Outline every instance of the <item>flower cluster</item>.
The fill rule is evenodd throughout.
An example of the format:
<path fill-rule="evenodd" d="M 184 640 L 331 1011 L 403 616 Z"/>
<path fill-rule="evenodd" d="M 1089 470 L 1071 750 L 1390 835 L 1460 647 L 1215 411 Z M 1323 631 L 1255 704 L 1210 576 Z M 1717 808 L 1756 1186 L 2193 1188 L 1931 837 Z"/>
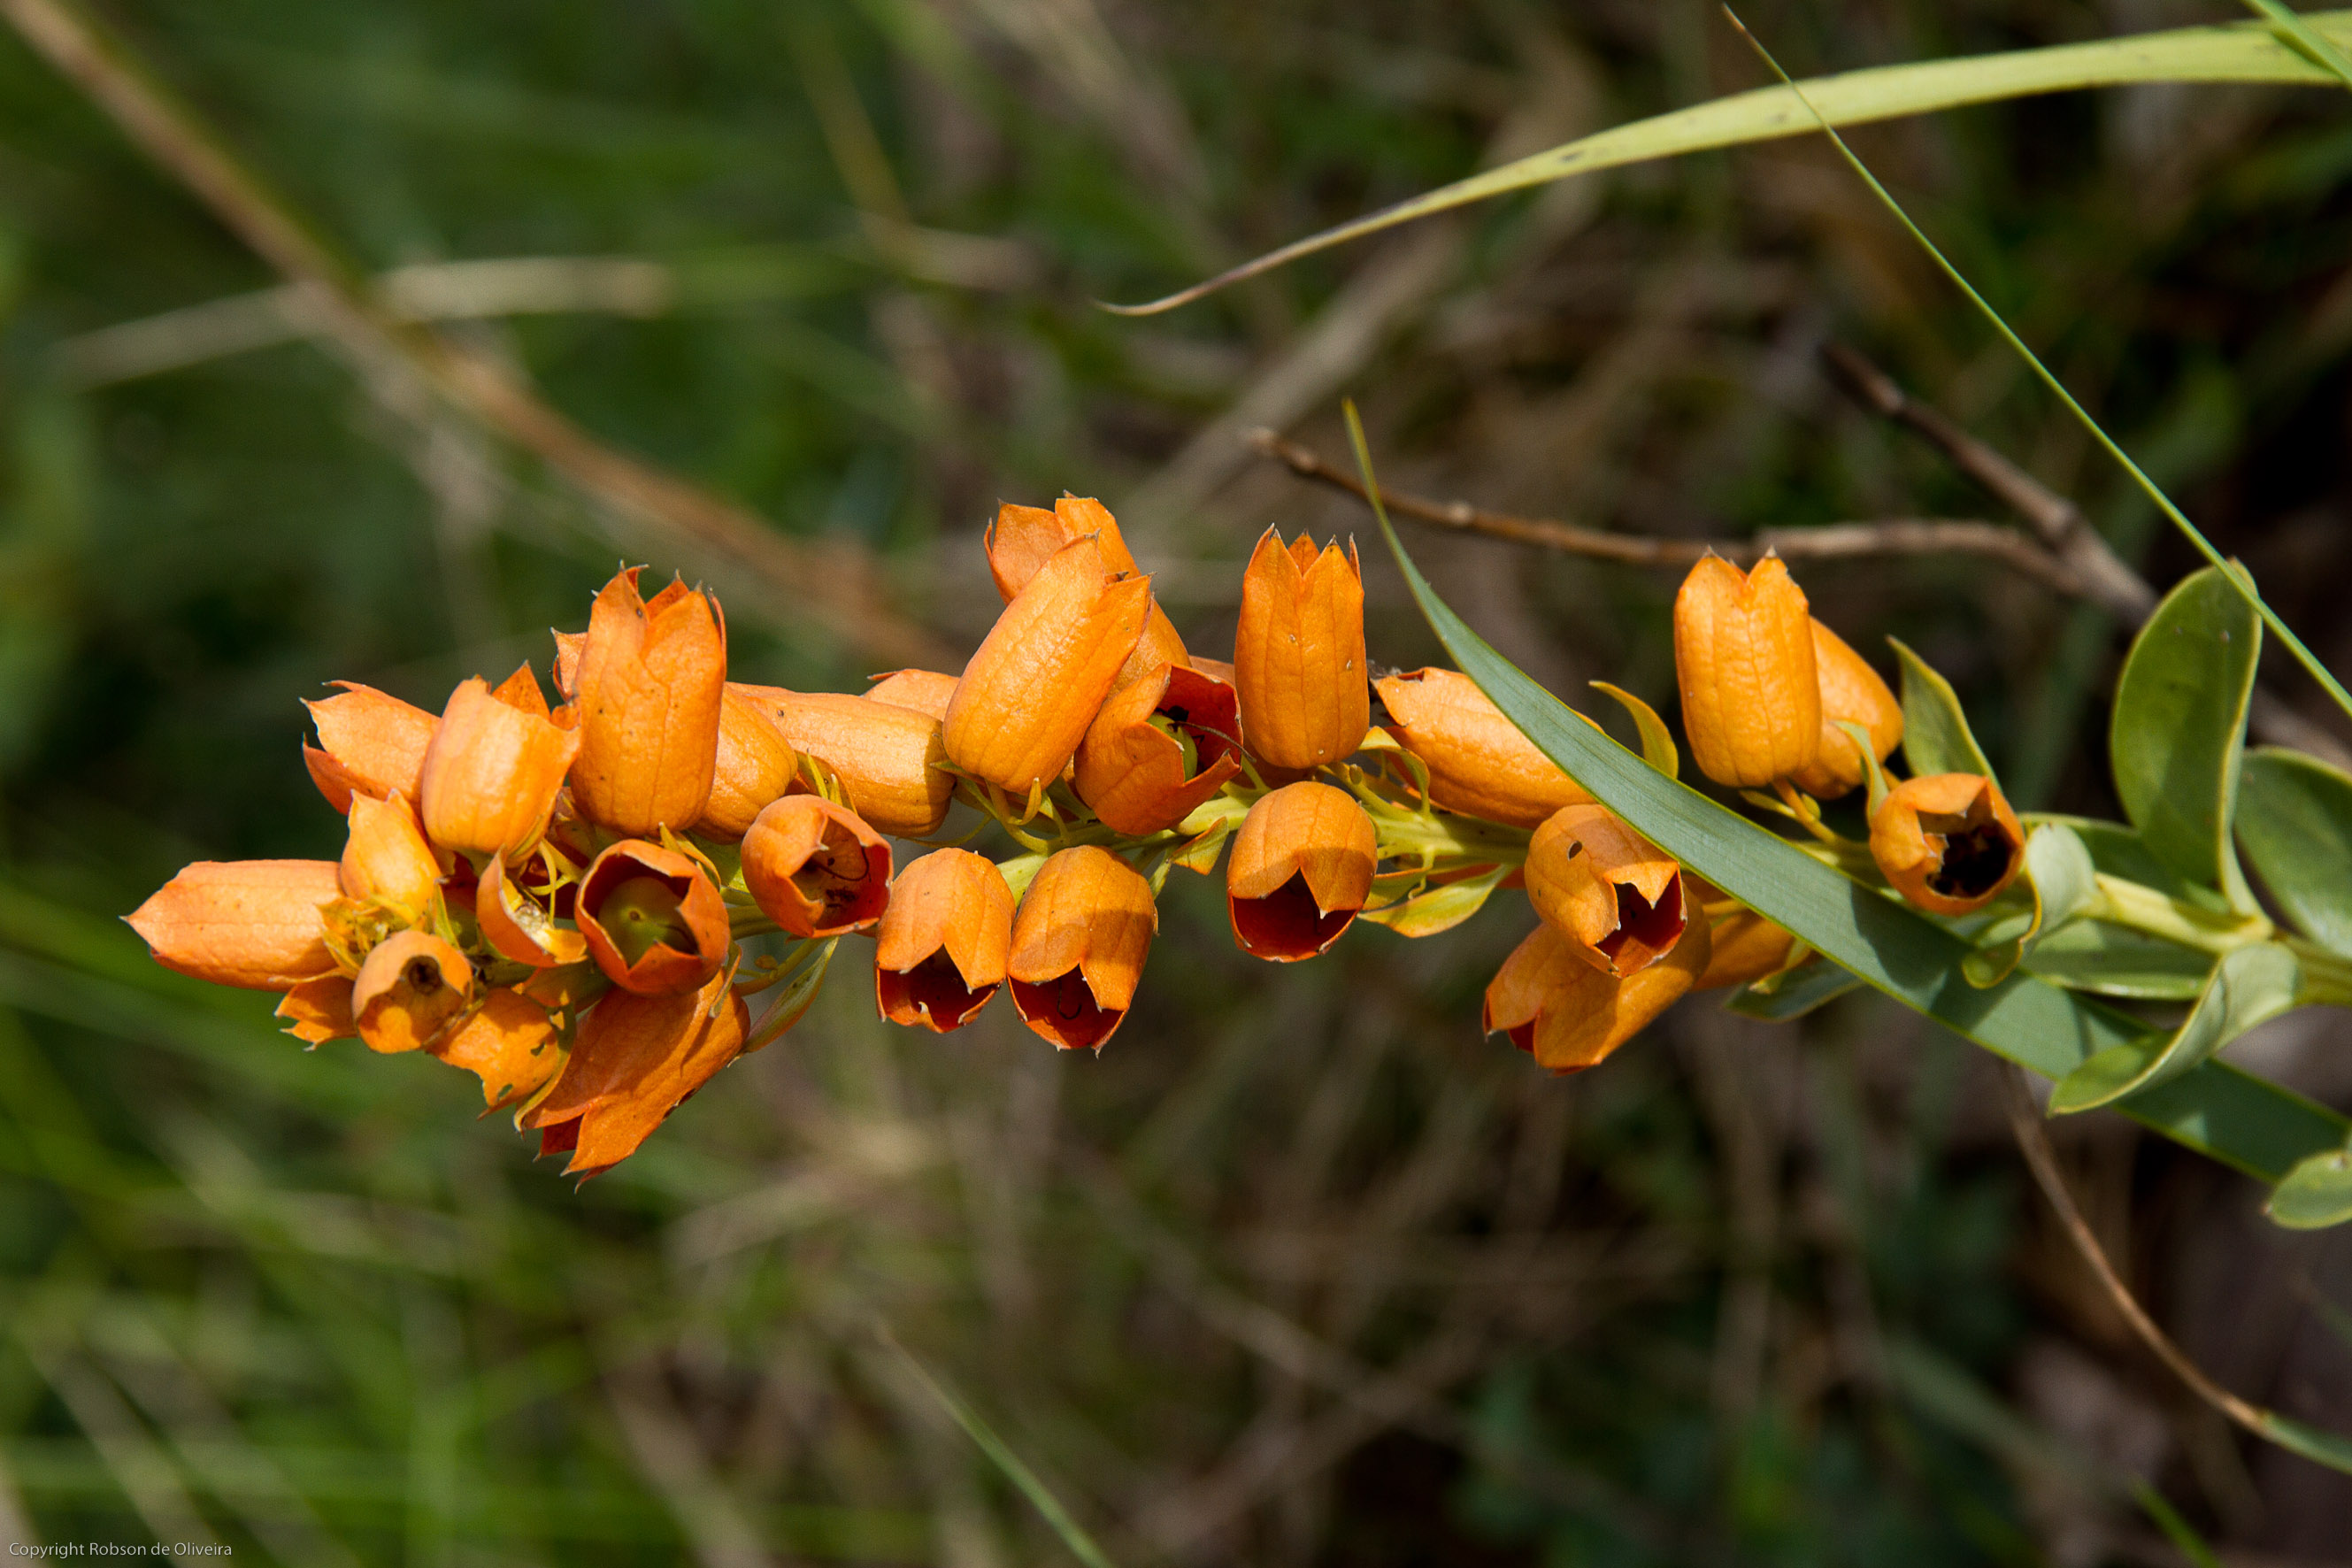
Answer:
<path fill-rule="evenodd" d="M 944 1033 L 968 1025 L 1001 989 L 1024 1026 L 1062 1049 L 1100 1049 L 1132 1009 L 1171 869 L 1224 873 L 1230 926 L 1242 951 L 1280 963 L 1326 953 L 1360 918 L 1418 938 L 1457 925 L 1499 888 L 1523 886 L 1539 922 L 1487 988 L 1484 1022 L 1557 1072 L 1594 1065 L 1689 990 L 1758 982 L 1806 962 L 1804 947 L 1646 844 L 1530 743 L 1465 676 L 1438 668 L 1373 676 L 1366 657 L 1360 568 L 1353 548 L 1264 536 L 1247 566 L 1231 663 L 1188 651 L 1100 503 L 1067 496 L 1050 509 L 1004 505 L 985 541 L 1005 610 L 960 675 L 901 669 L 854 696 L 730 681 L 723 615 L 710 597 L 675 582 L 647 600 L 627 569 L 598 593 L 584 633 L 556 633 L 552 707 L 528 664 L 497 686 L 468 679 L 436 715 L 362 685 L 309 705 L 318 734 L 304 761 L 349 827 L 341 859 L 192 864 L 129 918 L 163 963 L 205 980 L 282 993 L 278 1014 L 308 1043 L 355 1036 L 377 1052 L 423 1051 L 478 1075 L 485 1097 L 582 1174 L 610 1168 L 724 1066 L 777 1038 L 806 1012 L 843 937 L 871 938 L 876 1007 L 890 1021 Z M 1818 829 L 1817 803 L 1872 783 L 1870 853 L 1894 889 L 1938 913 L 1979 909 L 2019 871 L 2019 824 L 1989 780 L 1951 774 L 1886 785 L 1879 765 L 1902 736 L 1902 713 L 1883 680 L 1821 623 L 1777 560 L 1746 574 L 1711 557 L 1692 572 L 1675 605 L 1675 652 L 1689 747 L 1705 773 Z M 959 803 L 1004 836 L 1003 858 L 935 843 Z M 776 993 L 754 1025 L 749 998 Z M 893 839 L 922 851 L 899 867 Z"/>

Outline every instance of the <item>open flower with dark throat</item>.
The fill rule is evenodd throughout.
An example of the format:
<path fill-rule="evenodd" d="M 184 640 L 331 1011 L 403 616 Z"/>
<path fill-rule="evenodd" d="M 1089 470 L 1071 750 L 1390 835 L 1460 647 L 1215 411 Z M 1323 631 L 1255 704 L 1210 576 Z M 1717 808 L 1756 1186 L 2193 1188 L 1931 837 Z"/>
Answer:
<path fill-rule="evenodd" d="M 581 742 L 577 731 L 555 721 L 527 663 L 494 690 L 479 677 L 462 682 L 449 700 L 424 759 L 417 804 L 425 835 L 437 847 L 487 855 L 503 849 L 512 852 L 533 843 L 543 830 Z"/>
<path fill-rule="evenodd" d="M 1278 963 L 1315 957 L 1331 948 L 1362 909 L 1369 896 L 1378 851 L 1376 828 L 1361 805 L 1345 790 L 1305 780 L 1270 792 L 1251 807 L 1234 838 L 1227 877 L 1229 915 L 1238 946 L 1254 955 Z"/>
<path fill-rule="evenodd" d="M 1666 959 L 1620 979 L 1593 967 L 1574 942 L 1549 922 L 1541 922 L 1508 958 L 1486 992 L 1483 1020 L 1486 1033 L 1505 1032 L 1511 1041 L 1557 1075 L 1596 1066 L 1686 994 L 1707 965 L 1712 947 L 1706 921 L 1691 921 Z"/>
<path fill-rule="evenodd" d="M 1805 596 L 1778 558 L 1768 556 L 1747 574 L 1712 553 L 1695 564 L 1678 592 L 1674 609 L 1674 643 L 1684 726 L 1694 759 L 1708 779 L 1734 787 L 1762 787 L 1800 772 L 1813 761 L 1822 742 L 1821 697 L 1810 612 Z"/>
<path fill-rule="evenodd" d="M 579 714 L 580 747 L 570 773 L 573 801 L 581 817 L 621 835 L 652 837 L 664 826 L 683 833 L 701 818 L 711 794 L 726 675 L 726 637 L 722 615 L 709 595 L 675 580 L 648 601 L 640 598 L 635 567 L 617 574 L 597 595 L 571 689 Z"/>
<path fill-rule="evenodd" d="M 1305 533 L 1286 548 L 1276 529 L 1260 538 L 1244 574 L 1234 661 L 1240 709 L 1249 752 L 1278 769 L 1297 772 L 1341 760 L 1360 748 L 1370 726 L 1370 690 L 1364 637 L 1360 565 L 1352 543 L 1343 552 L 1336 542 L 1318 552 Z"/>
<path fill-rule="evenodd" d="M 1622 977 L 1640 973 L 1675 947 L 1688 924 L 1685 889 L 1676 864 L 1598 804 L 1564 807 L 1538 828 L 1529 842 L 1525 878 L 1529 900 L 1546 924 L 1557 930 L 1586 963 L 1603 973 Z"/>
<path fill-rule="evenodd" d="M 423 1048 L 436 1038 L 465 1009 L 473 994 L 474 975 L 466 955 L 451 943 L 421 930 L 396 932 L 377 944 L 369 953 L 353 982 L 350 1005 L 360 1036 L 375 1052 L 396 1053 Z"/>
<path fill-rule="evenodd" d="M 2010 884 L 2022 868 L 2024 836 L 2021 825 L 1995 783 L 1978 774 L 1947 773 L 1911 779 L 1893 787 L 1871 820 L 1870 848 L 1878 868 L 1906 900 L 1932 913 L 1963 916 L 1983 906 Z"/>
<path fill-rule="evenodd" d="M 1063 1049 L 1099 1049 L 1122 1023 L 1131 1005 L 1157 925 L 1157 911 L 1150 883 L 1124 861 L 1100 847 L 1084 846 L 1056 852 L 1038 870 L 1018 909 L 1007 965 L 1015 1008 L 1026 1026 Z"/>
<path fill-rule="evenodd" d="M 1816 619 L 1811 622 L 1821 705 L 1820 747 L 1815 761 L 1790 775 L 1797 787 L 1822 801 L 1839 798 L 1860 785 L 1865 775 L 1864 766 L 1851 735 L 1841 727 L 1842 721 L 1856 724 L 1870 736 L 1873 757 L 1883 762 L 1903 740 L 1905 722 L 1900 702 L 1877 672 L 1831 629 Z"/>
<path fill-rule="evenodd" d="M 587 868 L 579 886 L 574 913 L 588 952 L 617 987 L 641 994 L 667 994 L 699 987 L 724 963 L 730 939 L 729 917 L 722 899 L 700 865 L 690 857 L 644 840 L 625 840 L 604 850 Z"/>
<path fill-rule="evenodd" d="M 803 938 L 829 938 L 868 928 L 880 919 L 888 902 L 893 858 L 888 844 L 853 811 L 813 795 L 793 795 L 775 801 L 761 812 L 741 842 L 743 880 L 761 910 L 785 931 Z"/>
<path fill-rule="evenodd" d="M 1005 980 L 1015 901 L 1000 870 L 987 858 L 962 849 L 946 847 L 914 859 L 897 878 L 877 932 L 876 973 L 877 1007 L 892 1022 L 946 1033 L 971 1021 Z"/>
<path fill-rule="evenodd" d="M 1080 797 L 1102 821 L 1121 834 L 1140 837 L 1172 827 L 1239 773 L 1241 766 L 1237 702 L 1232 686 L 1189 668 L 1162 664 L 1125 686 L 1106 701 L 1076 753 L 1075 784 Z"/>
<path fill-rule="evenodd" d="M 1450 669 L 1430 668 L 1385 677 L 1373 683 L 1387 714 L 1383 727 L 1427 769 L 1430 799 L 1443 808 L 1517 826 L 1533 827 L 1564 806 L 1590 803 L 1592 797 L 1538 750 L 1467 676 Z"/>

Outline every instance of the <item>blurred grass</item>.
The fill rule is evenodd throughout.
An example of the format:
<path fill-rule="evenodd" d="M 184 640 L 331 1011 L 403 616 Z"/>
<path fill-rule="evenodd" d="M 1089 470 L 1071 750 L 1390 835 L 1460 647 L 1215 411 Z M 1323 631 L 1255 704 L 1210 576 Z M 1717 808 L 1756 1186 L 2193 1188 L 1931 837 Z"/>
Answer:
<path fill-rule="evenodd" d="M 877 1317 L 954 1387 L 1118 1563 L 1902 1563 L 2177 1562 L 2116 1478 L 2146 1478 L 2227 1552 L 2328 1561 L 2348 1501 L 2305 1467 L 2217 1438 L 2117 1337 L 2014 1179 L 1986 1082 L 1961 1047 L 1861 1002 L 1775 1031 L 1692 1005 L 1599 1072 L 1555 1083 L 1474 1031 L 1478 987 L 1528 922 L 1507 901 L 1429 944 L 1360 932 L 1323 964 L 1274 972 L 1233 953 L 1213 886 L 1173 883 L 1141 1010 L 1099 1061 L 1059 1061 L 1000 1011 L 944 1041 L 882 1029 L 850 963 L 806 1025 L 686 1106 L 636 1161 L 574 1192 L 439 1065 L 275 1036 L 265 998 L 214 993 L 156 970 L 114 919 L 189 858 L 332 854 L 339 825 L 301 774 L 297 700 L 343 676 L 436 705 L 456 678 L 539 660 L 623 549 L 603 517 L 470 428 L 404 416 L 299 342 L 101 386 L 74 383 L 68 343 L 277 281 L 21 47 L 0 44 L 0 1529 L 55 1542 L 215 1538 L 264 1562 L 1040 1563 L 1067 1560 L 1046 1524 L 872 1338 Z M 534 310 L 455 323 L 595 433 L 746 501 L 793 533 L 877 551 L 904 602 L 967 647 L 994 612 L 976 537 L 996 500 L 1098 492 L 1122 511 L 1194 646 L 1223 651 L 1248 542 L 1267 524 L 1349 530 L 1357 517 L 1198 433 L 1236 408 L 1337 451 L 1336 393 L 1356 395 L 1399 486 L 1654 533 L 1984 510 L 1985 499 L 1836 396 L 1811 354 L 1850 340 L 2076 500 L 2160 583 L 2188 563 L 1820 148 L 1790 146 L 1635 172 L 1312 261 L 1162 323 L 1113 322 L 1087 300 L 1141 297 L 1497 157 L 1758 80 L 1747 52 L 1697 1 L 1581 6 L 912 0 L 610 7 L 239 5 L 114 6 L 110 19 L 371 269 L 512 257 L 640 258 L 672 280 L 658 310 Z M 1969 110 L 1854 139 L 1940 244 L 2338 668 L 2344 668 L 2352 144 L 2338 97 L 2151 89 Z M 2103 1124 L 2067 1130 L 2086 1205 L 2170 1325 L 2229 1381 L 2306 1415 L 2352 1395 L 2352 1360 L 2304 1303 L 2352 1300 L 2345 1243 L 2263 1233 L 2236 1181 Z M 2112 626 L 1979 570 L 1904 562 L 1821 569 L 1807 588 L 1858 647 L 1894 629 L 1956 679 L 2020 797 L 2101 811 Z M 1427 550 L 1443 591 L 1559 690 L 1597 676 L 1669 699 L 1665 579 L 1465 542 Z M 1795 70 L 1828 69 L 2227 16 L 2228 7 L 1781 3 L 1742 14 Z M 716 579 L 752 677 L 849 687 L 868 672 L 741 584 Z M 1390 577 L 1372 580 L 1375 657 L 1411 667 L 1433 650 Z M 2278 1069 L 2345 1104 L 2334 1026 L 2273 1047 Z"/>

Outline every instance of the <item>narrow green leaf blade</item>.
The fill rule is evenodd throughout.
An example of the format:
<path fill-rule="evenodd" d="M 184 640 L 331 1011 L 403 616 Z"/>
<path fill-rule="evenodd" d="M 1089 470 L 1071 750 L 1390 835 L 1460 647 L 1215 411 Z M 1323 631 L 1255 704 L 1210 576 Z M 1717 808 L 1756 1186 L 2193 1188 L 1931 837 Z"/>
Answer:
<path fill-rule="evenodd" d="M 2311 1155 L 2298 1163 L 2274 1189 L 2265 1209 L 2270 1218 L 2284 1227 L 2300 1229 L 2326 1228 L 2352 1220 L 2352 1151 L 2340 1150 Z"/>
<path fill-rule="evenodd" d="M 1956 773 L 1974 773 L 1997 781 L 1997 775 L 1973 735 L 1961 705 L 1948 681 L 1903 642 L 1891 637 L 1887 639 L 1898 657 L 1905 731 L 1903 744 L 1906 763 L 1914 777 Z"/>
<path fill-rule="evenodd" d="M 2262 638 L 2262 620 L 2221 570 L 2208 568 L 2184 580 L 2168 595 L 2135 639 L 2119 680 L 2111 722 L 2110 754 L 2118 796 L 2149 851 L 2181 877 L 2222 892 L 2240 909 L 2252 909 L 2231 845 L 2246 718 Z"/>
<path fill-rule="evenodd" d="M 2177 1079 L 2247 1030 L 2294 1007 L 2301 984 L 2301 964 L 2293 952 L 2277 943 L 2263 942 L 2234 949 L 2218 963 L 2189 1015 L 2171 1034 L 2155 1033 L 2101 1050 L 2060 1081 L 2050 1103 L 2053 1113 L 2073 1113 L 2110 1104 L 2132 1093 Z"/>
<path fill-rule="evenodd" d="M 1738 989 L 1726 1004 L 1726 1011 L 1768 1022 L 1786 1022 L 1806 1015 L 1832 1000 L 1862 988 L 1864 983 L 1844 969 L 1825 960 L 1818 960 L 1778 979 L 1779 984 L 1769 990 L 1759 990 L 1755 983 Z"/>
<path fill-rule="evenodd" d="M 2336 952 L 2352 956 L 2352 776 L 2305 753 L 2279 748 L 2257 748 L 2243 758 L 2235 824 L 2239 844 L 2286 916 L 2303 935 Z"/>

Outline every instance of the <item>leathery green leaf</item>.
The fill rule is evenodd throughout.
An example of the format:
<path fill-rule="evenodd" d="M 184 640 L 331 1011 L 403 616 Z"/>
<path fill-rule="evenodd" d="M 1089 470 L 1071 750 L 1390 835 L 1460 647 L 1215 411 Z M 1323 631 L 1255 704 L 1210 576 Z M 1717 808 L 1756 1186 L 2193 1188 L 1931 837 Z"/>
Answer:
<path fill-rule="evenodd" d="M 1902 641 L 1890 637 L 1887 640 L 1898 657 L 1905 725 L 1903 746 L 1906 763 L 1914 777 L 1956 773 L 1977 774 L 1999 782 L 1990 763 L 1971 732 L 1964 711 L 1949 682 Z"/>
<path fill-rule="evenodd" d="M 2235 949 L 2220 959 L 2187 1018 L 2171 1034 L 2153 1034 L 2109 1047 L 2092 1056 L 2060 1081 L 2050 1102 L 2053 1113 L 2070 1113 L 2100 1107 L 2180 1077 L 2251 1027 L 2294 1008 L 2302 984 L 2301 965 L 2294 952 L 2277 943 L 2257 942 Z"/>
<path fill-rule="evenodd" d="M 2265 1208 L 2269 1217 L 2284 1227 L 2302 1229 L 2326 1228 L 2352 1220 L 2352 1151 L 2340 1150 L 2312 1155 L 2298 1163 L 2275 1188 Z"/>
<path fill-rule="evenodd" d="M 2277 748 L 2256 748 L 2243 758 L 2235 825 L 2239 845 L 2284 913 L 2301 933 L 2335 952 L 2352 955 L 2352 776 L 2301 752 Z"/>
<path fill-rule="evenodd" d="M 2076 922 L 2047 933 L 2022 960 L 2030 971 L 2066 988 L 2105 995 L 2141 1000 L 2188 1001 L 2200 994 L 2216 963 L 2210 954 L 2094 919 Z"/>
<path fill-rule="evenodd" d="M 1979 950 L 1967 961 L 1966 971 L 1972 984 L 1986 984 L 2007 975 L 2037 946 L 2042 937 L 2065 926 L 2097 897 L 2096 869 L 2089 851 L 2071 828 L 2048 822 L 2031 830 L 2026 843 L 2023 881 L 2032 895 L 2031 910 L 2010 918 L 1978 936 Z"/>
<path fill-rule="evenodd" d="M 2239 910 L 2253 910 L 2231 844 L 2246 719 L 2263 635 L 2258 614 L 2220 569 L 2207 568 L 2184 580 L 2167 595 L 2134 641 L 2118 683 L 2110 728 L 2110 761 L 2123 808 L 2150 852 L 2185 879 L 2221 891 Z"/>
<path fill-rule="evenodd" d="M 1967 944 L 1924 918 L 1853 881 L 1682 784 L 1666 779 L 1628 750 L 1591 727 L 1478 637 L 1432 589 L 1376 502 L 1375 516 L 1420 608 L 1455 662 L 1546 755 L 1634 828 L 1695 872 L 1800 937 L 1864 982 L 1996 1053 L 2053 1079 L 2064 1077 L 2087 1057 L 2146 1033 L 2137 1020 L 2021 972 L 1987 989 L 1970 987 L 1959 971 Z M 2352 1122 L 2290 1090 L 2210 1060 L 2119 1108 L 2155 1130 L 2249 1173 L 2274 1182 L 2305 1155 L 2344 1145 Z M 1350 433 L 1369 478 L 1370 461 L 1350 408 Z"/>
<path fill-rule="evenodd" d="M 2058 823 L 2069 828 L 2089 852 L 2096 870 L 2154 889 L 2174 898 L 2222 912 L 2229 907 L 2217 891 L 2188 882 L 2149 852 L 2135 829 L 2126 825 L 2099 819 L 2053 814 L 2032 814 L 2021 819 L 2030 828 L 2044 823 Z"/>

